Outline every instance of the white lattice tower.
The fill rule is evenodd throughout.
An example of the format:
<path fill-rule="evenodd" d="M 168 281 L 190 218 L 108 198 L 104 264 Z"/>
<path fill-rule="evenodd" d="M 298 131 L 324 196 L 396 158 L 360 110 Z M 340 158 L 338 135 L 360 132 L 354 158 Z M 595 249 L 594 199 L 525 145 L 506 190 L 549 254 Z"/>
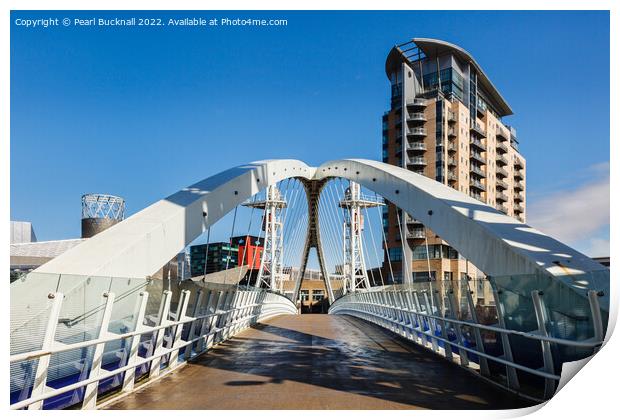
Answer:
<path fill-rule="evenodd" d="M 362 197 L 360 184 L 350 181 L 344 197 L 338 205 L 344 210 L 343 237 L 343 274 L 345 287 L 343 293 L 353 292 L 359 288 L 370 288 L 370 283 L 367 272 L 363 249 L 363 241 L 364 217 L 362 213 L 362 209 L 370 207 L 376 207 L 384 204 L 374 200 Z"/>
<path fill-rule="evenodd" d="M 264 222 L 263 227 L 265 234 L 264 247 L 259 270 L 255 285 L 257 287 L 266 287 L 272 290 L 283 292 L 283 284 L 284 280 L 282 263 L 283 233 L 282 210 L 288 206 L 275 184 L 267 187 L 265 200 L 248 203 L 244 203 L 245 206 L 264 209 Z"/>

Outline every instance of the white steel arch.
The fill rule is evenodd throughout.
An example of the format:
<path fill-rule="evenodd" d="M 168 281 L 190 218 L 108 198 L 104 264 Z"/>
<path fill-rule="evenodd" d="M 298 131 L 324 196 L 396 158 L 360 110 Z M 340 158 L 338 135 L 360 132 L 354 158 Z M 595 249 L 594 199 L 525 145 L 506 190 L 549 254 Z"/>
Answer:
<path fill-rule="evenodd" d="M 333 177 L 348 179 L 380 194 L 437 233 L 486 274 L 492 276 L 545 273 L 561 278 L 564 283 L 578 291 L 588 290 L 588 286 L 580 275 L 605 268 L 582 254 L 533 228 L 441 183 L 402 168 L 370 160 L 347 159 L 330 161 L 314 169 L 297 160 L 266 160 L 236 167 L 207 178 L 152 205 L 38 268 L 36 272 L 144 278 L 153 274 L 207 228 L 248 198 L 272 184 L 293 177 L 320 182 Z M 609 300 L 609 284 L 605 284 L 602 306 L 608 309 Z"/>
<path fill-rule="evenodd" d="M 258 192 L 277 182 L 294 177 L 309 179 L 313 177 L 315 169 L 298 160 L 265 160 L 238 166 L 212 176 L 179 191 L 164 199 L 157 202 L 66 252 L 35 270 L 41 273 L 57 273 L 78 275 L 144 278 L 152 275 L 199 235 L 233 209 Z"/>
<path fill-rule="evenodd" d="M 359 159 L 346 159 L 327 162 L 317 168 L 315 178 L 320 179 L 335 177 L 346 178 L 380 194 L 432 230 L 485 273 L 490 276 L 502 276 L 544 273 L 552 275 L 574 290 L 582 294 L 593 286 L 584 283 L 584 274 L 606 269 L 590 258 L 518 220 L 506 215 L 487 205 L 441 183 L 403 168 L 376 161 Z M 609 303 L 609 282 L 604 287 L 601 306 L 608 311 Z"/>

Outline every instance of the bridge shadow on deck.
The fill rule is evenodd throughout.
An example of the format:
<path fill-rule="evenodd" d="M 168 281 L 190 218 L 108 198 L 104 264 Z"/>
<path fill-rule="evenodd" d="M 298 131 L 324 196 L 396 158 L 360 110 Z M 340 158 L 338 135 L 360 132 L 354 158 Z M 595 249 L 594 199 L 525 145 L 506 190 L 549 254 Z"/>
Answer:
<path fill-rule="evenodd" d="M 525 407 L 533 404 L 500 390 L 444 360 L 378 327 L 353 317 L 323 315 L 278 316 L 247 330 L 216 347 L 181 370 L 128 397 L 111 407 L 118 409 L 390 409 L 498 409 Z"/>

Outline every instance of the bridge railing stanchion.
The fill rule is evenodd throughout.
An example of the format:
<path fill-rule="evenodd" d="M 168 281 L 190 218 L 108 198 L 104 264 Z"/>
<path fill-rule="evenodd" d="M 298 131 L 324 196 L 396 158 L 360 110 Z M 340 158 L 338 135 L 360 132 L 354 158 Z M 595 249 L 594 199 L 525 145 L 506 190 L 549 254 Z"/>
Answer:
<path fill-rule="evenodd" d="M 166 326 L 169 322 L 169 316 L 172 293 L 166 289 L 163 293 L 158 316 L 157 326 Z M 153 344 L 152 356 L 158 356 L 161 352 L 163 345 L 165 333 L 165 328 L 161 328 L 153 333 Z M 161 365 L 161 357 L 156 357 L 151 362 L 149 374 L 149 378 L 153 378 L 159 376 Z"/>
<path fill-rule="evenodd" d="M 192 312 L 192 318 L 195 318 L 190 322 L 188 334 L 187 338 L 188 344 L 185 348 L 184 358 L 186 361 L 191 359 L 193 350 L 194 347 L 198 348 L 197 343 L 195 345 L 193 342 L 194 338 L 196 338 L 196 330 L 198 325 L 202 325 L 203 319 L 199 320 L 197 319 L 201 314 L 202 306 L 204 297 L 204 293 L 202 289 L 199 289 L 196 295 Z"/>
<path fill-rule="evenodd" d="M 108 331 L 114 303 L 115 294 L 111 292 L 107 292 L 103 294 L 103 298 L 105 301 L 104 308 L 97 339 L 103 339 L 114 335 Z M 89 375 L 89 379 L 94 379 L 100 375 L 104 348 L 105 348 L 105 343 L 100 343 L 95 346 L 92 358 Z M 86 386 L 82 403 L 82 409 L 94 409 L 96 406 L 99 381 L 95 381 L 90 383 Z"/>
<path fill-rule="evenodd" d="M 137 304 L 133 326 L 133 331 L 137 333 L 146 329 L 144 322 L 145 315 L 148 301 L 149 293 L 145 291 L 141 291 L 138 296 Z M 134 365 L 138 360 L 138 353 L 141 335 L 138 334 L 133 336 L 129 340 L 129 350 L 126 364 L 127 366 Z M 136 367 L 135 366 L 125 371 L 123 379 L 122 392 L 125 393 L 131 392 L 134 388 Z"/>
<path fill-rule="evenodd" d="M 543 296 L 543 292 L 536 290 L 532 290 L 531 295 L 534 306 L 538 328 L 538 333 L 546 337 L 550 337 L 547 327 L 547 311 L 542 296 Z M 544 371 L 551 374 L 555 373 L 553 358 L 550 342 L 541 340 L 541 344 L 543 359 L 543 367 Z M 549 378 L 545 378 L 545 384 L 544 395 L 545 399 L 549 399 L 554 395 L 556 386 L 556 380 Z"/>
<path fill-rule="evenodd" d="M 425 348 L 428 346 L 428 338 L 425 333 L 426 331 L 424 326 L 425 324 L 430 326 L 428 318 L 421 315 L 423 313 L 422 306 L 421 306 L 418 294 L 416 291 L 412 291 L 413 301 L 415 309 L 416 307 L 416 311 L 419 315 L 417 315 L 418 323 L 418 327 L 421 333 L 421 337 L 422 343 Z"/>
<path fill-rule="evenodd" d="M 429 332 L 431 336 L 431 342 L 432 348 L 434 352 L 439 352 L 439 349 L 437 339 L 435 335 L 436 327 L 436 321 L 430 317 L 426 317 L 429 329 Z M 425 309 L 425 313 L 429 315 L 435 315 L 434 310 L 431 305 L 429 297 L 427 291 L 423 291 L 422 295 L 424 299 Z M 446 357 L 448 357 L 448 354 L 446 350 Z M 449 358 L 451 360 L 451 353 Z"/>
<path fill-rule="evenodd" d="M 499 328 L 506 329 L 506 325 L 504 315 L 504 306 L 500 299 L 501 292 L 497 289 L 496 285 L 492 283 L 492 290 L 496 307 L 496 310 Z M 520 389 L 520 385 L 516 369 L 513 366 L 505 365 L 506 371 L 506 375 L 509 389 L 518 390 Z M 499 333 L 501 339 L 503 354 L 503 358 L 507 361 L 513 363 L 514 361 L 510 340 L 506 332 Z"/>
<path fill-rule="evenodd" d="M 186 315 L 191 293 L 188 289 L 181 292 L 180 300 L 178 304 L 175 319 L 176 322 L 185 321 L 189 321 L 192 319 Z M 185 323 L 181 324 L 178 324 L 172 328 L 171 334 L 172 338 L 171 347 L 174 348 L 182 339 L 182 333 Z M 175 349 L 170 353 L 169 358 L 168 367 L 173 370 L 178 365 L 179 353 L 180 349 Z M 191 348 L 191 345 L 187 345 Z"/>
<path fill-rule="evenodd" d="M 47 298 L 51 300 L 51 308 L 42 345 L 42 350 L 51 350 L 54 346 L 57 326 L 63 299 L 63 293 L 49 293 Z M 30 398 L 37 397 L 45 392 L 47 388 L 47 378 L 51 356 L 51 354 L 47 354 L 38 358 L 37 370 L 36 368 L 35 378 Z M 28 410 L 42 409 L 44 400 L 40 400 L 29 405 Z"/>
<path fill-rule="evenodd" d="M 453 323 L 453 325 L 459 346 L 463 346 L 458 348 L 458 351 L 460 359 L 460 364 L 465 367 L 469 367 L 469 358 L 466 350 L 462 347 L 466 347 L 462 332 L 461 325 L 457 323 Z M 448 290 L 448 303 L 449 307 L 450 315 L 452 319 L 458 320 L 456 296 L 453 289 Z"/>
<path fill-rule="evenodd" d="M 466 296 L 469 310 L 473 323 L 479 324 L 478 316 L 476 310 L 473 300 L 473 291 L 470 290 L 469 283 L 466 279 L 462 282 L 465 284 L 466 289 L 464 292 Z M 486 354 L 480 328 L 478 326 L 473 328 L 475 343 L 476 341 L 476 347 L 479 352 Z M 479 360 L 480 372 L 483 376 L 490 376 L 490 372 L 487 358 L 482 356 L 478 356 Z"/>
<path fill-rule="evenodd" d="M 599 292 L 592 290 L 588 290 L 588 297 L 592 319 L 594 334 L 593 340 L 601 343 L 604 339 L 604 330 L 603 323 L 599 301 Z M 592 353 L 596 353 L 601 347 L 595 347 Z"/>

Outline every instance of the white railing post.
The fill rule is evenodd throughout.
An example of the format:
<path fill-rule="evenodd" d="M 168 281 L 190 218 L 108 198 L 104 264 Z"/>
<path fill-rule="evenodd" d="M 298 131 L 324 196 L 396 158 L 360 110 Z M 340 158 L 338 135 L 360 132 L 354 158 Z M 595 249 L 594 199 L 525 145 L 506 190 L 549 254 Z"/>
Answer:
<path fill-rule="evenodd" d="M 206 342 L 206 346 L 204 350 L 210 349 L 216 342 L 216 335 L 213 330 L 217 328 L 218 326 L 219 317 L 218 313 L 221 303 L 224 299 L 227 292 L 218 291 L 213 292 L 213 307 L 210 318 L 208 324 L 208 336 Z"/>
<path fill-rule="evenodd" d="M 604 331 L 603 324 L 599 302 L 599 293 L 591 289 L 588 293 L 588 298 L 590 306 L 594 333 L 593 341 L 602 342 L 604 339 Z M 597 353 L 600 347 L 595 347 L 593 353 Z"/>
<path fill-rule="evenodd" d="M 492 284 L 492 289 L 496 306 L 496 310 L 498 319 L 498 324 L 500 328 L 505 329 L 506 325 L 504 317 L 504 308 L 502 303 L 499 298 L 500 293 L 496 288 L 496 286 Z M 520 386 L 517 373 L 515 368 L 506 364 L 506 373 L 509 389 L 518 390 Z M 505 332 L 501 332 L 500 334 L 503 352 L 504 353 L 503 358 L 507 361 L 513 363 L 514 361 L 512 353 L 510 341 L 508 336 Z"/>
<path fill-rule="evenodd" d="M 531 293 L 534 306 L 538 328 L 538 332 L 545 337 L 549 337 L 547 326 L 547 318 L 546 309 L 542 297 L 543 292 L 534 289 Z M 543 357 L 543 368 L 546 373 L 554 374 L 554 370 L 553 357 L 551 351 L 551 344 L 547 341 L 540 340 Z M 544 395 L 545 399 L 549 399 L 555 394 L 555 379 L 545 378 L 545 386 Z"/>
<path fill-rule="evenodd" d="M 456 298 L 453 290 L 448 290 L 448 302 L 451 318 L 458 319 L 456 310 L 457 306 Z M 453 323 L 454 328 L 457 339 L 460 346 L 466 347 L 465 344 L 460 324 Z M 458 347 L 458 350 L 460 358 L 460 364 L 465 367 L 469 366 L 469 359 L 467 353 L 467 351 L 460 347 Z M 447 340 L 447 333 L 446 338 Z"/>
<path fill-rule="evenodd" d="M 420 334 L 416 334 L 416 340 L 419 341 L 421 340 L 421 344 L 426 348 L 428 342 L 426 334 L 424 334 L 425 330 L 424 329 L 424 318 L 420 315 L 422 311 L 417 293 L 414 291 L 410 291 L 410 297 L 412 298 L 412 302 L 415 313 L 415 317 L 417 326 L 416 330 L 420 332 Z"/>
<path fill-rule="evenodd" d="M 469 283 L 465 280 L 465 284 L 467 288 L 465 292 L 469 309 L 473 323 L 479 324 L 478 318 L 473 300 L 472 292 L 469 287 Z M 480 328 L 476 327 L 473 328 L 474 336 L 476 343 L 477 350 L 481 353 L 485 353 L 484 344 L 481 334 Z M 490 376 L 490 370 L 489 370 L 487 358 L 478 355 L 479 360 L 480 372 L 483 376 Z"/>
<path fill-rule="evenodd" d="M 190 324 L 188 336 L 188 344 L 185 349 L 185 353 L 184 357 L 186 361 L 191 359 L 194 345 L 192 341 L 196 336 L 196 329 L 198 324 L 202 325 L 203 319 L 199 321 L 195 320 L 200 316 L 204 295 L 203 289 L 199 289 L 196 296 L 195 302 L 192 313 L 192 317 L 194 318 Z M 197 344 L 196 346 L 197 350 L 198 348 Z"/>
<path fill-rule="evenodd" d="M 144 320 L 149 294 L 148 292 L 144 291 L 139 293 L 137 305 L 137 310 L 135 314 L 133 330 L 135 332 L 141 332 L 147 328 L 144 324 Z M 137 334 L 129 339 L 129 352 L 126 363 L 126 366 L 133 366 L 138 360 L 138 353 L 141 335 Z M 131 392 L 134 388 L 136 367 L 132 367 L 125 371 L 123 380 L 122 391 L 124 393 Z"/>
<path fill-rule="evenodd" d="M 186 315 L 189 302 L 190 294 L 191 294 L 189 290 L 183 290 L 181 293 L 175 316 L 175 321 L 179 322 L 184 321 L 189 321 L 192 319 Z M 181 340 L 183 328 L 184 324 L 178 324 L 173 327 L 171 332 L 172 338 L 171 348 L 174 348 Z M 169 354 L 168 368 L 173 369 L 178 365 L 179 349 L 175 349 Z"/>
<path fill-rule="evenodd" d="M 52 302 L 47 325 L 42 345 L 42 350 L 51 351 L 55 342 L 55 336 L 63 298 L 63 293 L 49 293 L 48 297 Z M 47 354 L 38 358 L 38 362 L 33 387 L 30 398 L 38 397 L 46 392 L 47 386 L 47 377 L 51 354 Z M 28 408 L 30 410 L 42 408 L 44 400 L 40 400 L 29 405 Z"/>
<path fill-rule="evenodd" d="M 427 317 L 428 327 L 429 325 L 429 331 L 431 335 L 431 340 L 432 348 L 434 352 L 438 352 L 439 350 L 436 336 L 435 335 L 436 328 L 435 321 L 432 317 Z M 426 314 L 435 315 L 433 308 L 432 308 L 428 294 L 425 290 L 422 294 L 424 299 L 425 305 L 426 311 L 425 309 Z M 444 350 L 446 346 L 444 342 Z M 446 350 L 446 357 L 448 353 Z"/>
<path fill-rule="evenodd" d="M 166 326 L 169 322 L 169 315 L 172 292 L 167 290 L 163 292 L 163 293 L 158 316 L 157 326 Z M 161 354 L 165 333 L 165 328 L 161 328 L 153 333 L 153 356 L 157 356 Z M 149 378 L 153 378 L 159 376 L 161 366 L 161 357 L 156 357 L 151 362 L 149 376 Z"/>
<path fill-rule="evenodd" d="M 102 318 L 98 336 L 99 339 L 103 339 L 115 335 L 108 331 L 110 321 L 115 297 L 115 294 L 111 292 L 103 293 L 103 297 L 105 300 L 105 305 Z M 86 387 L 82 404 L 82 409 L 94 409 L 96 406 L 99 381 L 95 381 L 88 384 Z M 95 346 L 89 375 L 89 379 L 97 378 L 100 374 L 104 348 L 106 343 L 100 343 Z"/>

